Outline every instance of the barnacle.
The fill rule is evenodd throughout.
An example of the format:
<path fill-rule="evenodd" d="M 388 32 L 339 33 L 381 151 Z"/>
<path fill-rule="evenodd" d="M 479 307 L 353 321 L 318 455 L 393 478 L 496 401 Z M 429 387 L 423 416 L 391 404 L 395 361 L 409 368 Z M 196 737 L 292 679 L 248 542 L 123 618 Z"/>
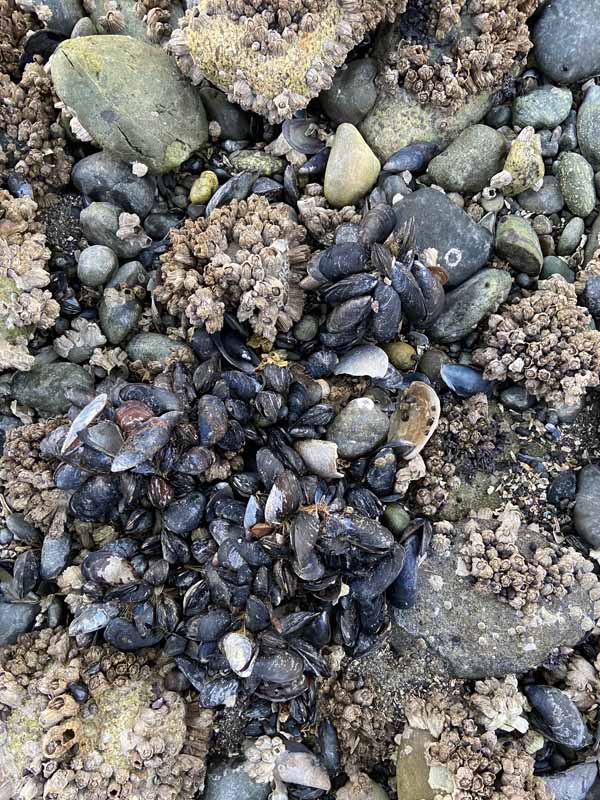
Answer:
<path fill-rule="evenodd" d="M 0 776 L 7 796 L 37 800 L 57 796 L 69 800 L 104 800 L 108 797 L 134 797 L 146 800 L 189 800 L 203 788 L 206 756 L 212 728 L 212 711 L 196 709 L 179 695 L 165 688 L 165 677 L 171 668 L 151 649 L 135 655 L 118 652 L 107 646 L 95 646 L 78 649 L 63 629 L 46 630 L 21 637 L 19 643 L 0 652 L 0 706 L 3 712 L 0 727 Z"/>
<path fill-rule="evenodd" d="M 97 323 L 92 321 L 87 320 L 83 317 L 78 317 L 72 321 L 71 329 L 67 331 L 61 336 L 54 340 L 53 346 L 57 354 L 63 358 L 77 361 L 86 360 L 85 355 L 93 353 L 95 349 L 100 347 L 106 343 L 106 339 Z"/>
<path fill-rule="evenodd" d="M 323 187 L 315 182 L 306 186 L 303 194 L 299 199 L 297 204 L 301 222 L 318 242 L 327 247 L 334 243 L 336 230 L 341 224 L 346 223 L 358 224 L 361 219 L 361 215 L 354 206 L 346 206 L 340 209 L 331 208 L 323 194 Z"/>
<path fill-rule="evenodd" d="M 519 692 L 517 678 L 513 675 L 509 675 L 502 681 L 496 678 L 489 678 L 475 682 L 475 692 L 469 696 L 469 701 L 479 712 L 478 722 L 483 725 L 486 730 L 510 732 L 514 730 L 524 734 L 528 729 L 529 724 L 523 713 L 528 707 L 527 701 L 524 695 Z"/>
<path fill-rule="evenodd" d="M 233 0 L 201 0 L 197 7 L 189 11 L 182 28 L 174 33 L 170 46 L 177 58 L 183 71 L 194 79 L 201 74 L 228 94 L 229 98 L 243 107 L 264 115 L 272 122 L 279 122 L 305 106 L 322 90 L 330 87 L 335 69 L 343 63 L 349 51 L 384 19 L 391 20 L 406 7 L 406 0 L 273 0 L 257 3 Z"/>
<path fill-rule="evenodd" d="M 279 331 L 288 331 L 301 316 L 303 307 L 303 293 L 298 285 L 301 275 L 299 268 L 310 252 L 305 245 L 306 230 L 295 221 L 292 209 L 283 203 L 269 204 L 266 199 L 253 195 L 247 200 L 233 201 L 228 205 L 213 211 L 207 219 L 187 220 L 182 227 L 171 231 L 171 249 L 161 257 L 161 283 L 155 291 L 155 297 L 176 317 L 184 316 L 193 326 L 202 322 L 210 334 L 222 328 L 226 309 L 234 311 L 241 322 L 247 322 L 268 349 Z"/>
<path fill-rule="evenodd" d="M 484 376 L 488 379 L 508 380 L 523 384 L 527 392 L 551 404 L 578 405 L 588 388 L 598 386 L 600 365 L 600 332 L 590 329 L 591 316 L 587 310 L 577 304 L 577 291 L 560 276 L 556 275 L 540 283 L 536 292 L 502 308 L 499 313 L 490 316 L 482 338 L 482 346 L 473 353 L 473 362 L 484 369 Z"/>
<path fill-rule="evenodd" d="M 26 33 L 34 27 L 32 15 L 21 8 L 12 0 L 0 0 L 0 73 L 7 73 L 12 76 L 16 76 L 18 72 L 18 67 L 21 54 L 21 49 Z"/>

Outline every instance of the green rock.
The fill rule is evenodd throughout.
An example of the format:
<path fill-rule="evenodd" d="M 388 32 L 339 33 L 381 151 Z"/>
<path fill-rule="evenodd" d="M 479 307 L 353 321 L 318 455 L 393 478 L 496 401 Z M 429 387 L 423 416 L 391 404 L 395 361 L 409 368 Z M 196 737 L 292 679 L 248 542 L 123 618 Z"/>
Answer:
<path fill-rule="evenodd" d="M 596 201 L 593 169 L 583 156 L 572 152 L 564 152 L 560 157 L 555 165 L 562 193 L 567 207 L 574 215 L 585 218 L 591 214 L 594 209 Z"/>
<path fill-rule="evenodd" d="M 232 156 L 230 160 L 236 169 L 240 171 L 247 170 L 258 173 L 259 175 L 270 176 L 279 173 L 283 173 L 285 166 L 285 162 L 282 158 L 268 154 L 258 150 L 243 150 Z"/>
<path fill-rule="evenodd" d="M 172 59 L 160 47 L 146 44 L 127 36 L 89 36 L 64 41 L 54 53 L 51 64 L 51 71 L 55 89 L 59 97 L 76 115 L 79 121 L 98 145 L 122 160 L 143 162 L 152 172 L 161 173 L 175 169 L 208 139 L 208 127 L 205 113 L 199 93 L 183 76 Z"/>
<path fill-rule="evenodd" d="M 151 43 L 147 35 L 147 25 L 138 15 L 135 10 L 136 0 L 95 0 L 90 4 L 91 8 L 90 15 L 99 33 L 115 33 L 132 37 L 147 43 Z M 107 12 L 110 3 L 110 8 L 120 13 L 123 26 L 122 31 L 107 31 L 100 21 Z M 173 2 L 168 5 L 170 13 L 169 23 L 172 29 L 177 28 L 178 20 L 182 17 L 184 12 L 181 3 Z"/>
<path fill-rule="evenodd" d="M 151 362 L 163 362 L 177 352 L 180 351 L 190 352 L 189 347 L 179 340 L 172 339 L 165 335 L 154 333 L 141 333 L 132 337 L 126 348 L 129 358 L 133 361 L 140 360 L 145 366 Z"/>
<path fill-rule="evenodd" d="M 382 519 L 383 524 L 395 535 L 400 535 L 407 527 L 411 519 L 410 515 L 399 503 L 391 503 L 386 506 Z"/>
<path fill-rule="evenodd" d="M 542 156 L 539 135 L 525 136 L 525 130 L 512 144 L 503 169 L 512 175 L 512 182 L 502 189 L 503 194 L 510 196 L 516 196 L 536 186 L 542 181 L 545 173 L 545 167 Z"/>
<path fill-rule="evenodd" d="M 557 249 L 559 255 L 572 255 L 579 246 L 585 231 L 585 225 L 584 220 L 579 217 L 573 217 L 566 225 L 560 236 Z"/>
<path fill-rule="evenodd" d="M 548 256 L 544 258 L 540 279 L 544 280 L 549 278 L 553 275 L 558 274 L 565 278 L 570 283 L 574 283 L 575 279 L 575 275 L 568 265 L 563 259 L 556 256 Z"/>
<path fill-rule="evenodd" d="M 91 376 L 80 366 L 64 362 L 54 362 L 33 367 L 29 372 L 16 373 L 11 383 L 11 393 L 20 404 L 31 406 L 40 412 L 50 415 L 55 415 L 64 413 L 68 410 L 70 403 L 65 396 L 66 389 L 80 388 L 85 391 L 93 390 L 94 382 Z"/>
<path fill-rule="evenodd" d="M 493 176 L 501 170 L 506 148 L 506 142 L 502 134 L 487 125 L 476 124 L 466 129 L 441 153 L 429 163 L 428 172 L 434 182 L 446 190 L 474 194 L 484 188 Z"/>
<path fill-rule="evenodd" d="M 446 295 L 446 309 L 430 329 L 430 336 L 433 340 L 445 343 L 457 342 L 475 329 L 481 320 L 495 311 L 507 298 L 512 285 L 512 277 L 508 272 L 494 269 L 484 269 Z"/>
<path fill-rule="evenodd" d="M 497 253 L 517 269 L 529 275 L 538 275 L 543 263 L 543 256 L 537 235 L 530 224 L 524 218 L 512 215 L 506 215 L 498 224 L 496 232 L 495 248 Z"/>
<path fill-rule="evenodd" d="M 592 85 L 587 91 L 584 100 L 577 113 L 577 136 L 579 147 L 583 156 L 587 159 L 594 169 L 600 168 L 600 86 Z"/>
<path fill-rule="evenodd" d="M 379 161 L 359 132 L 356 127 L 348 123 L 342 123 L 337 129 L 327 164 L 324 180 L 324 196 L 332 206 L 340 208 L 347 205 L 352 205 L 365 196 L 377 181 L 381 168 Z"/>
<path fill-rule="evenodd" d="M 142 307 L 134 298 L 125 301 L 125 297 L 113 290 L 109 290 L 104 293 L 98 309 L 99 320 L 102 331 L 112 345 L 120 344 L 129 337 L 136 328 L 142 313 Z"/>
<path fill-rule="evenodd" d="M 563 122 L 570 112 L 573 100 L 571 91 L 567 88 L 561 88 L 547 85 L 516 98 L 513 104 L 513 113 L 512 117 L 513 125 L 523 128 L 531 126 L 537 130 L 543 128 L 552 130 Z"/>

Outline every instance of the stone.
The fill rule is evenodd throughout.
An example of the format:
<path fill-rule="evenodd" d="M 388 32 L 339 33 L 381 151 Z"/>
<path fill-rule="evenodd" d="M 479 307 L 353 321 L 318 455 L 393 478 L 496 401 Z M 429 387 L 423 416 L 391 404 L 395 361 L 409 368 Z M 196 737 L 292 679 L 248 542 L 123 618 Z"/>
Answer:
<path fill-rule="evenodd" d="M 40 605 L 37 603 L 10 603 L 0 602 L 0 646 L 4 646 L 14 644 L 20 636 L 31 629 L 40 610 Z"/>
<path fill-rule="evenodd" d="M 71 38 L 78 38 L 78 37 L 95 35 L 97 32 L 93 22 L 89 17 L 81 17 L 75 24 L 71 32 Z"/>
<path fill-rule="evenodd" d="M 265 176 L 269 177 L 276 174 L 283 174 L 286 164 L 285 160 L 278 156 L 272 155 L 259 150 L 242 150 L 229 158 L 231 162 L 237 171 L 241 172 L 247 170 L 256 173 L 261 176 Z"/>
<path fill-rule="evenodd" d="M 419 730 L 406 726 L 398 746 L 396 767 L 397 793 L 399 800 L 434 800 L 438 790 L 433 789 L 429 782 L 430 771 L 427 754 L 430 746 L 437 740 L 427 731 Z"/>
<path fill-rule="evenodd" d="M 77 264 L 77 274 L 80 281 L 85 285 L 91 287 L 95 287 L 103 285 L 110 277 L 118 266 L 118 259 L 115 253 L 108 247 L 104 245 L 93 245 L 86 248 L 82 251 Z"/>
<path fill-rule="evenodd" d="M 560 83 L 576 83 L 600 73 L 600 9 L 597 0 L 553 0 L 543 7 L 532 32 L 535 58 L 542 72 L 551 80 Z"/>
<path fill-rule="evenodd" d="M 148 274 L 142 265 L 139 261 L 130 261 L 120 266 L 106 284 L 106 288 L 128 287 L 132 288 L 136 286 L 146 286 L 148 282 Z"/>
<path fill-rule="evenodd" d="M 512 182 L 502 188 L 503 193 L 508 196 L 516 196 L 530 189 L 536 188 L 543 179 L 545 172 L 545 167 L 541 151 L 541 143 L 538 135 L 534 135 L 527 138 L 521 138 L 523 134 L 513 141 L 504 165 L 504 170 L 512 175 Z"/>
<path fill-rule="evenodd" d="M 147 25 L 136 11 L 136 0 L 96 0 L 89 4 L 91 8 L 90 15 L 99 33 L 108 33 L 102 25 L 101 19 L 106 13 L 108 6 L 119 12 L 124 27 L 117 35 L 130 36 L 143 42 L 152 43 L 147 34 Z M 183 14 L 182 4 L 175 2 L 169 4 L 170 16 L 168 20 L 171 30 L 178 27 L 178 21 Z"/>
<path fill-rule="evenodd" d="M 369 398 L 364 397 L 352 400 L 339 412 L 331 424 L 327 434 L 327 439 L 337 444 L 339 457 L 343 459 L 355 459 L 368 453 L 386 440 L 389 427 L 389 420 L 386 414 Z"/>
<path fill-rule="evenodd" d="M 583 762 L 563 771 L 548 775 L 544 775 L 542 779 L 552 800 L 585 800 L 598 775 L 598 768 L 596 762 Z"/>
<path fill-rule="evenodd" d="M 559 213 L 564 207 L 564 199 L 561 192 L 558 179 L 554 176 L 544 176 L 542 187 L 537 191 L 530 189 L 525 191 L 517 196 L 517 200 L 519 204 L 524 210 L 537 214 L 548 214 Z"/>
<path fill-rule="evenodd" d="M 84 16 L 85 12 L 79 0 L 33 0 L 30 5 L 27 3 L 27 8 L 31 7 L 36 14 L 40 14 L 41 19 L 43 15 L 44 25 L 52 31 L 70 36 L 75 26 Z M 50 10 L 50 16 L 47 17 L 46 8 Z M 42 13 L 42 6 L 46 7 L 45 8 Z"/>
<path fill-rule="evenodd" d="M 135 330 L 142 313 L 142 306 L 133 298 L 122 303 L 123 298 L 119 295 L 112 297 L 111 290 L 103 295 L 98 311 L 100 327 L 111 345 L 118 345 L 125 341 Z"/>
<path fill-rule="evenodd" d="M 418 371 L 427 376 L 434 388 L 439 389 L 444 385 L 441 376 L 441 370 L 444 365 L 450 363 L 450 358 L 446 352 L 435 347 L 431 347 L 424 352 L 419 361 L 418 367 Z"/>
<path fill-rule="evenodd" d="M 233 762 L 227 762 L 212 766 L 207 773 L 204 793 L 201 800 L 267 800 L 271 792 L 270 783 L 256 783 L 251 779 L 241 763 Z"/>
<path fill-rule="evenodd" d="M 577 113 L 577 139 L 582 154 L 596 171 L 600 166 L 600 86 L 594 84 L 588 88 L 583 101 Z"/>
<path fill-rule="evenodd" d="M 577 488 L 577 476 L 574 470 L 566 469 L 558 473 L 549 486 L 547 492 L 547 496 L 548 502 L 560 509 L 566 507 L 566 505 L 575 499 Z"/>
<path fill-rule="evenodd" d="M 398 369 L 406 371 L 414 369 L 418 360 L 417 353 L 414 347 L 407 342 L 403 341 L 396 341 L 382 346 L 389 358 L 391 363 Z"/>
<path fill-rule="evenodd" d="M 102 202 L 94 202 L 82 210 L 80 216 L 80 222 L 83 233 L 88 241 L 94 244 L 104 245 L 112 250 L 120 259 L 134 259 L 143 248 L 143 244 L 138 236 L 131 239 L 121 239 L 116 235 L 119 228 L 119 217 L 123 209 L 110 203 Z"/>
<path fill-rule="evenodd" d="M 497 253 L 517 269 L 529 275 L 538 275 L 543 264 L 543 256 L 538 237 L 530 223 L 523 218 L 515 215 L 507 215 L 499 221 L 496 231 L 495 248 Z"/>
<path fill-rule="evenodd" d="M 535 684 L 527 686 L 525 693 L 535 715 L 540 721 L 539 726 L 550 740 L 554 741 L 563 746 L 575 750 L 580 750 L 592 741 L 581 713 L 567 693 L 556 687 Z"/>
<path fill-rule="evenodd" d="M 153 205 L 156 185 L 155 178 L 149 175 L 138 177 L 133 173 L 131 165 L 116 158 L 107 152 L 103 151 L 87 156 L 74 164 L 70 178 L 78 190 L 92 199 L 112 203 L 131 213 L 136 213 L 143 220 L 150 211 Z"/>
<path fill-rule="evenodd" d="M 441 153 L 430 162 L 427 171 L 434 182 L 449 192 L 463 192 L 469 194 L 474 194 L 482 190 L 489 182 L 493 176 L 501 170 L 506 149 L 506 141 L 500 132 L 486 125 L 478 124 L 466 129 Z"/>
<path fill-rule="evenodd" d="M 512 277 L 507 271 L 493 269 L 484 269 L 464 283 L 447 294 L 446 308 L 428 332 L 433 341 L 448 343 L 459 341 L 473 331 L 482 320 L 495 311 L 507 298 L 512 285 Z"/>
<path fill-rule="evenodd" d="M 398 503 L 391 503 L 386 505 L 384 513 L 382 517 L 382 522 L 395 536 L 399 536 L 407 527 L 411 520 L 410 514 Z"/>
<path fill-rule="evenodd" d="M 394 612 L 394 625 L 414 638 L 425 640 L 430 652 L 444 659 L 452 676 L 469 679 L 500 677 L 513 673 L 519 674 L 536 668 L 562 647 L 573 647 L 586 636 L 583 621 L 592 622 L 594 601 L 578 582 L 564 599 L 542 600 L 529 618 L 524 619 L 521 613 L 491 591 L 474 589 L 471 577 L 460 577 L 457 573 L 459 553 L 466 539 L 461 524 L 455 526 L 449 549 L 442 553 L 430 552 L 420 567 L 416 604 L 412 609 L 398 610 Z M 522 527 L 519 538 L 521 551 L 526 552 L 527 548 L 545 545 L 544 535 Z M 393 633 L 392 644 L 397 640 Z"/>
<path fill-rule="evenodd" d="M 337 129 L 327 163 L 324 179 L 324 194 L 328 202 L 335 207 L 342 207 L 348 205 L 352 205 L 365 196 L 377 181 L 381 168 L 379 161 L 365 141 L 355 126 L 348 123 L 342 123 Z"/>
<path fill-rule="evenodd" d="M 491 255 L 493 240 L 491 234 L 460 209 L 443 193 L 435 189 L 424 187 L 404 198 L 394 206 L 398 227 L 414 217 L 416 232 L 416 247 L 420 250 L 430 247 L 438 249 L 438 262 L 449 273 L 448 287 L 454 287 L 464 282 L 485 264 Z"/>
<path fill-rule="evenodd" d="M 399 87 L 394 91 L 380 94 L 373 108 L 359 126 L 360 131 L 377 156 L 383 161 L 387 161 L 392 155 L 402 148 L 413 143 L 424 141 L 435 143 L 441 148 L 446 147 L 459 133 L 482 119 L 491 106 L 491 93 L 486 91 L 468 98 L 465 104 L 456 112 L 449 112 L 444 108 L 437 108 L 431 105 L 424 106 L 419 103 L 414 94 Z"/>
<path fill-rule="evenodd" d="M 200 95 L 178 69 L 174 60 L 159 47 L 143 43 L 127 36 L 91 36 L 71 39 L 62 43 L 54 53 L 51 63 L 51 72 L 55 90 L 59 97 L 75 114 L 82 125 L 98 145 L 122 160 L 142 162 L 154 173 L 163 173 L 175 169 L 208 140 L 208 124 Z"/>
<path fill-rule="evenodd" d="M 600 549 L 600 466 L 596 464 L 588 464 L 582 468 L 579 474 L 573 521 L 577 532 L 592 549 Z"/>
<path fill-rule="evenodd" d="M 338 124 L 346 122 L 357 126 L 373 107 L 377 99 L 377 90 L 375 86 L 375 78 L 377 74 L 377 64 L 375 60 L 368 58 L 356 60 L 336 71 L 331 88 L 319 94 L 319 101 L 326 115 L 333 123 Z"/>
<path fill-rule="evenodd" d="M 593 170 L 590 164 L 578 153 L 569 152 L 562 153 L 555 165 L 556 173 L 559 180 L 561 190 L 566 206 L 574 215 L 585 218 L 593 212 L 596 202 L 596 195 Z"/>
<path fill-rule="evenodd" d="M 585 305 L 594 319 L 595 320 L 600 319 L 600 276 L 591 276 L 586 282 L 582 296 L 583 305 Z"/>
<path fill-rule="evenodd" d="M 574 283 L 575 279 L 575 275 L 568 265 L 563 259 L 556 256 L 545 256 L 540 277 L 543 280 L 548 278 L 555 274 L 560 274 L 570 283 Z"/>
<path fill-rule="evenodd" d="M 600 247 L 600 214 L 596 215 L 596 216 L 589 232 L 584 251 L 584 264 L 587 264 L 593 257 L 595 253 Z"/>
<path fill-rule="evenodd" d="M 559 240 L 557 250 L 559 255 L 572 255 L 578 247 L 581 241 L 585 231 L 585 225 L 584 220 L 579 217 L 573 217 L 564 228 Z"/>
<path fill-rule="evenodd" d="M 229 140 L 240 141 L 252 138 L 252 116 L 237 105 L 229 101 L 224 93 L 216 88 L 206 86 L 199 91 L 209 120 L 217 122 L 220 129 L 220 140 Z"/>
<path fill-rule="evenodd" d="M 511 410 L 522 412 L 527 410 L 535 404 L 535 397 L 528 394 L 524 387 L 517 385 L 513 385 L 503 390 L 500 394 L 500 401 L 503 405 Z"/>
<path fill-rule="evenodd" d="M 190 349 L 182 341 L 174 339 L 162 334 L 152 333 L 140 333 L 132 337 L 127 346 L 127 354 L 132 361 L 141 361 L 145 366 L 152 362 L 164 362 L 175 353 L 181 351 L 185 354 L 191 354 Z"/>
<path fill-rule="evenodd" d="M 144 221 L 144 229 L 149 236 L 154 240 L 160 240 L 167 236 L 171 228 L 177 225 L 181 218 L 172 214 L 150 213 Z"/>
<path fill-rule="evenodd" d="M 71 404 L 64 395 L 67 389 L 79 388 L 85 391 L 93 391 L 94 383 L 93 378 L 80 366 L 71 363 L 61 362 L 54 362 L 35 366 L 28 372 L 15 373 L 11 386 L 11 395 L 21 404 L 31 406 L 40 412 L 49 415 L 65 414 Z"/>
<path fill-rule="evenodd" d="M 573 100 L 572 94 L 569 89 L 547 85 L 532 91 L 527 94 L 517 97 L 513 103 L 512 118 L 513 125 L 522 128 L 530 126 L 537 130 L 543 128 L 552 130 L 563 122 L 570 112 Z"/>

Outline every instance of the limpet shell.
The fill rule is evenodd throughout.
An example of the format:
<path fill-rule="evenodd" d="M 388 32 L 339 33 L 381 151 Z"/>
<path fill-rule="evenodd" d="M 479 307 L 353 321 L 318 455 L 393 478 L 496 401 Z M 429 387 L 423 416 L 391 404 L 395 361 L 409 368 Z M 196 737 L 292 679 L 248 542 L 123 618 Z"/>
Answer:
<path fill-rule="evenodd" d="M 391 419 L 388 437 L 388 441 L 402 440 L 413 445 L 413 449 L 402 455 L 405 460 L 410 460 L 419 454 L 431 437 L 439 423 L 441 407 L 439 399 L 432 387 L 422 381 L 414 381 L 406 391 Z"/>

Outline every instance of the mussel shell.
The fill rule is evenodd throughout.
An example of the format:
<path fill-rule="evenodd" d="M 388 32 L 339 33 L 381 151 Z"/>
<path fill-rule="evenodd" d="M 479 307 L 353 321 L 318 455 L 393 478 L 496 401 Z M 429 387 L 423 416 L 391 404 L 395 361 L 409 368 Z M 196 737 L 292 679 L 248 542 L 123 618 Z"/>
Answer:
<path fill-rule="evenodd" d="M 86 446 L 111 456 L 115 456 L 119 451 L 123 445 L 123 437 L 119 428 L 114 422 L 107 420 L 103 420 L 85 429 L 79 433 L 79 438 Z"/>
<path fill-rule="evenodd" d="M 328 305 L 334 306 L 353 298 L 371 294 L 378 283 L 378 278 L 374 275 L 364 272 L 352 275 L 338 281 L 328 288 L 323 291 L 323 295 Z"/>
<path fill-rule="evenodd" d="M 18 554 L 14 562 L 13 568 L 12 589 L 17 598 L 22 599 L 34 589 L 38 582 L 40 575 L 40 558 L 34 551 L 29 550 Z"/>
<path fill-rule="evenodd" d="M 444 364 L 440 371 L 440 376 L 443 382 L 456 394 L 461 397 L 469 397 L 479 393 L 490 395 L 495 385 L 494 381 L 485 380 L 481 372 L 469 366 L 458 364 Z"/>
<path fill-rule="evenodd" d="M 349 490 L 346 495 L 348 505 L 363 515 L 377 520 L 384 512 L 384 505 L 374 493 L 369 489 L 365 487 L 358 487 Z"/>
<path fill-rule="evenodd" d="M 384 594 L 397 578 L 401 571 L 406 557 L 405 549 L 402 545 L 396 544 L 388 556 L 380 560 L 364 577 L 353 580 L 350 584 L 351 595 L 357 599 L 360 605 L 377 597 Z"/>
<path fill-rule="evenodd" d="M 60 463 L 56 469 L 54 475 L 54 483 L 58 489 L 69 490 L 77 489 L 91 477 L 91 473 L 78 466 L 65 463 Z"/>
<path fill-rule="evenodd" d="M 315 379 L 328 377 L 333 371 L 339 360 L 337 354 L 332 350 L 319 350 L 309 356 L 305 363 L 305 367 L 309 374 Z"/>
<path fill-rule="evenodd" d="M 109 602 L 107 603 L 94 603 L 84 607 L 82 611 L 74 618 L 69 627 L 69 635 L 74 636 L 92 633 L 98 630 L 105 628 L 111 620 L 118 615 L 119 605 L 115 602 Z"/>
<path fill-rule="evenodd" d="M 337 732 L 335 727 L 329 718 L 323 718 L 319 725 L 317 737 L 320 755 L 324 765 L 331 777 L 335 776 L 340 772 L 342 764 L 342 758 L 341 749 Z"/>
<path fill-rule="evenodd" d="M 344 514 L 331 514 L 327 517 L 323 526 L 323 544 L 327 544 L 332 548 L 332 552 L 345 551 L 345 543 L 349 543 L 367 552 L 375 554 L 379 553 L 383 554 L 391 551 L 395 544 L 394 538 L 390 531 L 378 522 L 353 511 L 349 511 Z"/>
<path fill-rule="evenodd" d="M 72 545 L 71 537 L 68 532 L 64 532 L 55 536 L 45 535 L 42 546 L 40 568 L 40 576 L 45 580 L 53 580 L 61 574 L 68 565 L 70 557 Z"/>
<path fill-rule="evenodd" d="M 364 272 L 367 267 L 369 260 L 369 249 L 365 246 L 354 243 L 342 243 L 333 245 L 324 251 L 321 256 L 318 267 L 320 273 L 329 281 L 336 281 L 352 274 Z"/>
<path fill-rule="evenodd" d="M 302 658 L 294 652 L 283 650 L 270 655 L 259 654 L 255 662 L 253 672 L 253 677 L 266 682 L 280 685 L 292 683 L 302 677 L 304 670 L 304 664 Z"/>
<path fill-rule="evenodd" d="M 200 707 L 205 708 L 216 708 L 221 706 L 234 707 L 239 689 L 239 681 L 232 677 L 217 677 L 206 681 L 199 690 L 198 699 Z"/>
<path fill-rule="evenodd" d="M 284 120 L 282 127 L 282 134 L 287 143 L 295 150 L 305 155 L 313 155 L 321 152 L 325 147 L 325 142 L 308 131 L 315 128 L 315 121 L 308 118 L 301 117 Z"/>
<path fill-rule="evenodd" d="M 157 629 L 149 631 L 145 635 L 141 635 L 134 623 L 129 622 L 119 617 L 110 620 L 104 631 L 104 637 L 107 642 L 116 648 L 122 651 L 129 652 L 136 651 L 146 647 L 155 647 L 164 637 L 163 632 Z"/>
<path fill-rule="evenodd" d="M 106 522 L 115 516 L 116 510 L 120 495 L 118 480 L 116 478 L 103 475 L 99 475 L 92 478 L 82 485 L 72 496 L 69 503 L 69 509 L 74 518 L 89 522 Z"/>
<path fill-rule="evenodd" d="M 373 596 L 362 600 L 358 602 L 360 629 L 359 638 L 361 635 L 374 636 L 381 631 L 387 620 L 387 606 L 385 596 L 381 594 L 376 594 Z"/>
<path fill-rule="evenodd" d="M 151 418 L 142 423 L 129 435 L 112 462 L 111 472 L 120 472 L 132 469 L 153 458 L 169 441 L 172 430 L 180 415 L 176 412 L 167 412 L 161 416 Z"/>
<path fill-rule="evenodd" d="M 396 217 L 393 209 L 389 206 L 385 204 L 379 204 L 369 210 L 363 217 L 359 225 L 359 240 L 362 244 L 369 245 L 376 243 L 383 243 L 390 235 L 393 231 L 396 225 Z"/>
<path fill-rule="evenodd" d="M 81 567 L 82 573 L 85 578 L 99 584 L 107 586 L 127 585 L 135 582 L 136 576 L 128 560 L 122 556 L 105 550 L 98 550 L 88 554 L 83 561 Z"/>
<path fill-rule="evenodd" d="M 205 214 L 207 219 L 214 210 L 234 199 L 241 200 L 247 198 L 251 191 L 253 185 L 258 176 L 256 172 L 246 170 L 228 180 L 215 191 L 206 207 Z"/>
<path fill-rule="evenodd" d="M 423 297 L 426 311 L 425 318 L 418 324 L 425 328 L 430 327 L 437 319 L 445 308 L 446 298 L 443 286 L 432 271 L 415 261 L 412 268 L 412 271 Z"/>
<path fill-rule="evenodd" d="M 394 262 L 391 275 L 392 281 L 392 286 L 400 298 L 403 312 L 410 321 L 416 325 L 421 325 L 427 316 L 427 310 L 424 298 L 421 290 L 414 276 L 401 264 Z"/>
<path fill-rule="evenodd" d="M 231 615 L 227 610 L 217 608 L 204 613 L 191 617 L 185 621 L 184 626 L 186 636 L 194 641 L 218 641 L 229 629 L 231 625 Z"/>
<path fill-rule="evenodd" d="M 324 148 L 310 158 L 299 168 L 298 173 L 301 176 L 315 177 L 324 173 L 326 168 L 330 152 L 330 148 Z"/>
<path fill-rule="evenodd" d="M 333 308 L 328 315 L 326 323 L 327 332 L 333 334 L 340 334 L 348 332 L 354 332 L 359 325 L 371 314 L 373 299 L 368 295 L 350 299 L 343 302 Z"/>
<path fill-rule="evenodd" d="M 402 319 L 402 302 L 394 287 L 380 279 L 375 289 L 373 297 L 375 308 L 371 320 L 371 328 L 374 340 L 381 343 L 393 341 L 398 335 Z"/>
<path fill-rule="evenodd" d="M 192 531 L 198 527 L 203 520 L 206 504 L 206 500 L 203 494 L 199 492 L 193 492 L 178 500 L 174 501 L 165 510 L 163 514 L 163 521 L 166 527 L 172 532 L 178 535 L 183 535 Z"/>
<path fill-rule="evenodd" d="M 72 422 L 62 444 L 61 453 L 63 454 L 71 447 L 78 437 L 80 433 L 97 419 L 103 412 L 107 405 L 108 397 L 105 393 L 99 394 L 88 403 L 80 411 Z"/>
<path fill-rule="evenodd" d="M 264 602 L 260 598 L 251 595 L 248 599 L 245 611 L 245 623 L 247 628 L 250 632 L 257 633 L 267 629 L 271 623 L 271 618 L 269 610 Z"/>
<path fill-rule="evenodd" d="M 422 381 L 414 381 L 406 391 L 391 419 L 388 439 L 390 443 L 397 441 L 408 443 L 401 455 L 408 460 L 414 458 L 424 448 L 439 424 L 441 409 L 439 398 L 432 387 Z"/>
<path fill-rule="evenodd" d="M 414 607 L 417 595 L 417 583 L 421 552 L 421 536 L 412 534 L 404 543 L 405 559 L 401 569 L 396 579 L 388 588 L 387 595 L 390 604 L 396 608 L 405 609 Z"/>
<path fill-rule="evenodd" d="M 392 491 L 394 484 L 396 472 L 396 457 L 394 451 L 389 448 L 382 448 L 371 461 L 367 472 L 366 479 L 368 485 L 378 496 L 383 496 Z"/>
<path fill-rule="evenodd" d="M 227 411 L 222 400 L 214 395 L 204 395 L 199 399 L 197 407 L 198 419 L 198 427 L 201 444 L 207 446 L 215 445 L 224 436 L 227 431 L 228 423 Z"/>
<path fill-rule="evenodd" d="M 300 504 L 301 500 L 301 492 L 298 480 L 294 474 L 289 470 L 285 470 L 276 479 L 269 493 L 265 507 L 265 521 L 271 524 L 279 524 L 296 511 Z"/>
<path fill-rule="evenodd" d="M 180 402 L 174 393 L 165 389 L 141 383 L 135 384 L 127 384 L 119 391 L 119 398 L 122 403 L 131 400 L 139 401 L 152 410 L 156 416 L 171 411 L 176 411 L 180 409 Z"/>

